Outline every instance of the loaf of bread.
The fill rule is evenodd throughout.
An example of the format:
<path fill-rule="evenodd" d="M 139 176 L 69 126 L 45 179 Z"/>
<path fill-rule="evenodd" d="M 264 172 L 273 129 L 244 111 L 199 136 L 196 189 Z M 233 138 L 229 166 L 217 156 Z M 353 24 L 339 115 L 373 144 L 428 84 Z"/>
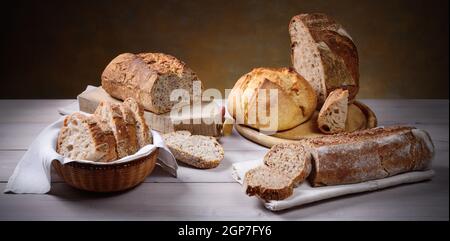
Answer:
<path fill-rule="evenodd" d="M 115 138 L 111 131 L 103 131 L 96 119 L 91 116 L 87 116 L 77 112 L 76 112 L 64 118 L 64 122 L 57 139 L 56 151 L 60 154 L 74 160 L 89 160 L 99 162 L 109 162 L 117 159 Z"/>
<path fill-rule="evenodd" d="M 312 168 L 311 161 L 311 157 L 310 153 L 306 151 L 305 147 L 299 143 L 284 143 L 273 146 L 264 158 L 264 164 L 247 172 L 244 179 L 244 186 L 247 194 L 250 196 L 256 195 L 265 200 L 282 200 L 292 195 L 294 186 L 304 181 L 310 173 Z"/>
<path fill-rule="evenodd" d="M 321 107 L 329 93 L 335 89 L 340 88 L 348 90 L 350 104 L 354 100 L 359 88 L 359 62 L 357 49 L 350 36 L 341 25 L 327 15 L 319 13 L 313 14 L 301 14 L 293 17 L 290 22 L 289 26 L 289 30 L 292 46 L 291 56 L 293 65 L 296 71 L 306 79 L 312 85 L 318 96 L 318 108 Z"/>
<path fill-rule="evenodd" d="M 292 195 L 294 186 L 304 180 L 309 175 L 308 180 L 313 186 L 336 185 L 356 183 L 383 178 L 410 171 L 420 171 L 429 169 L 434 155 L 434 146 L 429 135 L 426 131 L 411 127 L 399 126 L 392 127 L 382 127 L 361 131 L 318 137 L 304 140 L 291 144 L 280 144 L 273 146 L 264 158 L 264 164 L 247 172 L 244 179 L 244 186 L 247 194 L 251 196 L 256 195 L 267 200 L 279 200 L 284 199 Z"/>
<path fill-rule="evenodd" d="M 313 170 L 309 178 L 312 185 L 317 186 L 356 183 L 383 178 L 410 171 L 426 170 L 430 168 L 432 159 L 434 155 L 434 146 L 429 135 L 426 131 L 411 127 L 399 126 L 392 127 L 380 127 L 366 130 L 320 137 L 310 139 L 305 142 L 313 159 Z"/>
<path fill-rule="evenodd" d="M 257 129 L 263 129 L 267 131 L 274 131 L 290 129 L 304 122 L 310 118 L 315 111 L 317 102 L 316 95 L 310 84 L 292 69 L 284 68 L 256 68 L 239 79 L 230 93 L 228 99 L 228 110 L 238 123 L 247 125 Z M 270 98 L 270 90 L 276 90 L 278 94 L 278 98 Z M 270 108 L 278 107 L 278 114 L 271 113 Z M 260 103 L 264 98 L 260 98 L 265 94 L 266 99 L 264 103 Z M 261 118 L 267 118 L 265 121 Z"/>
<path fill-rule="evenodd" d="M 175 131 L 177 132 L 168 133 L 163 135 L 163 138 L 166 144 L 174 156 L 177 160 L 189 165 L 199 168 L 204 169 L 214 168 L 218 166 L 224 157 L 224 152 L 223 148 L 217 141 L 214 137 L 197 135 L 193 135 L 188 131 Z"/>
<path fill-rule="evenodd" d="M 147 110 L 158 114 L 165 113 L 170 111 L 175 102 L 170 101 L 170 96 L 173 90 L 178 89 L 187 90 L 192 101 L 193 98 L 193 81 L 199 81 L 197 76 L 185 63 L 170 55 L 159 53 L 144 53 L 138 54 L 124 53 L 112 60 L 105 69 L 102 75 L 102 86 L 104 90 L 112 96 L 119 99 L 124 100 L 129 97 L 133 98 Z"/>
<path fill-rule="evenodd" d="M 319 113 L 317 121 L 319 129 L 324 133 L 329 134 L 333 134 L 343 132 L 346 130 L 346 124 L 348 112 L 348 90 L 336 89 L 330 93 L 322 107 Z"/>

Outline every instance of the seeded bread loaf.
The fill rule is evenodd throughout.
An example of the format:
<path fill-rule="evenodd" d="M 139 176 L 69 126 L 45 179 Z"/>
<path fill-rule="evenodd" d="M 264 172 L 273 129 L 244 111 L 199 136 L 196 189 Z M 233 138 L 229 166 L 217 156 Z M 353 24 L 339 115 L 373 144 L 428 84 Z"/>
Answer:
<path fill-rule="evenodd" d="M 317 102 L 316 95 L 310 84 L 292 69 L 284 68 L 256 68 L 249 73 L 241 77 L 237 82 L 230 93 L 228 99 L 228 110 L 232 116 L 236 119 L 239 124 L 245 124 L 254 128 L 267 131 L 274 131 L 290 129 L 304 122 L 310 118 L 315 111 Z M 278 94 L 278 98 L 270 98 L 270 90 L 275 90 Z M 269 109 L 278 106 L 277 116 Z M 266 100 L 261 99 L 265 94 Z M 268 118 L 271 114 L 273 119 Z M 266 116 L 267 120 L 263 120 Z"/>
<path fill-rule="evenodd" d="M 56 151 L 60 154 L 74 160 L 89 160 L 97 162 L 109 162 L 117 159 L 115 139 L 113 133 L 101 129 L 99 124 L 95 118 L 76 112 L 66 117 L 57 139 L 57 146 Z"/>
<path fill-rule="evenodd" d="M 224 157 L 224 152 L 223 147 L 219 144 L 215 138 L 207 136 L 195 135 L 191 135 L 191 133 L 187 131 L 175 131 L 177 132 L 168 133 L 163 136 L 165 143 L 173 154 L 177 160 L 192 166 L 203 169 L 213 168 L 218 166 Z"/>
<path fill-rule="evenodd" d="M 329 134 L 333 134 L 345 131 L 348 111 L 348 90 L 336 89 L 330 93 L 320 111 L 318 117 L 318 126 L 320 130 L 324 133 Z"/>
<path fill-rule="evenodd" d="M 310 139 L 305 142 L 313 159 L 313 171 L 309 178 L 312 185 L 317 186 L 356 183 L 387 177 L 410 171 L 425 170 L 430 168 L 432 159 L 434 155 L 434 146 L 429 135 L 426 131 L 411 127 L 400 126 L 382 127 L 348 133 L 344 133 Z"/>
<path fill-rule="evenodd" d="M 188 91 L 192 101 L 193 85 L 193 81 L 199 81 L 197 76 L 185 63 L 170 55 L 159 53 L 144 53 L 138 54 L 124 53 L 112 60 L 105 69 L 102 75 L 102 86 L 104 90 L 112 96 L 119 99 L 124 100 L 129 97 L 133 97 L 141 105 L 147 110 L 159 114 L 169 112 L 171 108 L 175 103 L 170 101 L 171 92 L 176 89 L 182 89 Z"/>
<path fill-rule="evenodd" d="M 289 27 L 292 46 L 291 56 L 293 65 L 296 71 L 306 79 L 312 86 L 316 92 L 318 97 L 318 108 L 321 107 L 329 93 L 335 89 L 340 88 L 348 90 L 350 104 L 354 100 L 359 88 L 359 62 L 357 49 L 350 36 L 342 26 L 327 15 L 318 13 L 312 14 L 301 14 L 293 17 L 290 22 Z"/>

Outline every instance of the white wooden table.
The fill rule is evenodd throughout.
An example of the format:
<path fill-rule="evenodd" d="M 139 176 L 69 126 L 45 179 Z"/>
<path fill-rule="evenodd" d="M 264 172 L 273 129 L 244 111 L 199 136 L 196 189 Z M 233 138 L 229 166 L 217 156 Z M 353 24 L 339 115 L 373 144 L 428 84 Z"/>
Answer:
<path fill-rule="evenodd" d="M 96 194 L 79 191 L 68 186 L 56 175 L 52 174 L 52 191 L 47 195 L 29 195 L 0 194 L 0 220 L 148 220 L 341 220 L 449 220 L 449 100 L 362 100 L 377 113 L 380 125 L 403 124 L 412 124 L 429 132 L 436 146 L 436 156 L 432 165 L 437 175 L 432 181 L 400 186 L 374 192 L 348 196 L 325 201 L 281 212 L 272 212 L 265 209 L 258 199 L 245 196 L 240 185 L 233 181 L 230 170 L 232 163 L 262 157 L 267 150 L 241 137 L 235 132 L 230 136 L 221 139 L 225 152 L 225 158 L 219 167 L 211 170 L 198 170 L 180 165 L 178 180 L 173 178 L 158 168 L 139 186 L 129 191 L 117 194 Z M 4 189 L 7 181 L 19 160 L 31 142 L 44 127 L 58 118 L 57 108 L 70 104 L 75 100 L 0 100 L 0 190 Z"/>

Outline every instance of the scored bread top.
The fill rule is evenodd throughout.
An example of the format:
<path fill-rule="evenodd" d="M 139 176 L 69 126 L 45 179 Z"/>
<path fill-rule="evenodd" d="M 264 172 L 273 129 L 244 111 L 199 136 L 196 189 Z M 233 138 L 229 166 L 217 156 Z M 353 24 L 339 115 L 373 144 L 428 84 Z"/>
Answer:
<path fill-rule="evenodd" d="M 238 120 L 244 120 L 246 125 L 259 129 L 266 127 L 272 130 L 284 130 L 289 129 L 298 125 L 309 119 L 314 112 L 317 102 L 315 91 L 308 82 L 292 69 L 286 68 L 255 68 L 250 72 L 241 77 L 236 83 L 229 95 L 228 100 L 228 109 L 231 115 Z M 258 119 L 266 116 L 272 118 L 277 118 L 277 126 L 273 125 L 275 123 L 268 123 Z M 278 90 L 278 99 L 274 102 L 274 100 L 269 98 L 271 89 Z M 270 109 L 274 103 L 278 104 L 278 116 L 273 116 Z M 266 103 L 258 103 L 262 100 L 259 95 L 265 93 L 266 99 Z M 258 113 L 260 108 L 267 108 L 262 113 Z"/>

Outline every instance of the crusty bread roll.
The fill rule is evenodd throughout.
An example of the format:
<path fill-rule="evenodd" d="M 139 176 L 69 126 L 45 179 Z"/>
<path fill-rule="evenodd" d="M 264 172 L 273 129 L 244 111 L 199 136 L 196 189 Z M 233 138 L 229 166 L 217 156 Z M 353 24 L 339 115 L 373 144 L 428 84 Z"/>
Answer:
<path fill-rule="evenodd" d="M 333 134 L 343 132 L 346 130 L 346 124 L 348 112 L 348 90 L 336 89 L 330 93 L 320 111 L 318 117 L 318 128 L 324 133 L 329 134 Z"/>
<path fill-rule="evenodd" d="M 261 130 L 270 131 L 286 130 L 294 127 L 304 122 L 310 118 L 315 111 L 317 102 L 316 95 L 310 84 L 292 69 L 284 68 L 256 68 L 239 79 L 230 93 L 228 99 L 228 110 L 232 116 L 236 119 L 239 124 L 244 124 Z M 271 105 L 278 106 L 278 115 L 272 115 L 272 119 L 261 120 L 261 117 L 269 117 Z M 270 99 L 270 90 L 278 90 L 278 98 L 274 99 Z M 265 103 L 259 103 L 261 93 L 265 93 L 266 99 Z"/>
<path fill-rule="evenodd" d="M 314 14 L 301 14 L 293 17 L 290 22 L 289 27 L 292 46 L 291 56 L 293 65 L 296 71 L 306 79 L 312 86 L 315 90 L 318 96 L 318 108 L 321 107 L 329 93 L 335 89 L 340 88 L 349 90 L 349 102 L 352 103 L 359 89 L 359 62 L 357 49 L 350 36 L 341 25 L 327 15 L 319 13 Z"/>
<path fill-rule="evenodd" d="M 144 53 L 138 54 L 124 53 L 112 60 L 105 69 L 102 75 L 102 86 L 104 90 L 112 96 L 119 99 L 124 100 L 129 97 L 133 97 L 141 105 L 147 110 L 159 114 L 169 112 L 175 103 L 170 101 L 171 92 L 176 89 L 187 90 L 192 101 L 193 97 L 193 81 L 199 81 L 197 76 L 185 63 L 170 55 L 159 53 Z"/>
<path fill-rule="evenodd" d="M 313 171 L 311 172 L 310 179 L 311 184 L 315 186 L 348 184 L 362 182 L 392 176 L 404 172 L 429 169 L 434 155 L 434 146 L 429 135 L 426 131 L 411 127 L 399 126 L 381 127 L 348 133 L 344 133 L 310 139 L 305 142 L 308 147 L 313 159 Z"/>
<path fill-rule="evenodd" d="M 57 147 L 56 151 L 60 154 L 74 160 L 89 160 L 97 162 L 109 162 L 117 159 L 115 138 L 111 131 L 104 131 L 94 116 L 87 116 L 77 112 L 76 112 L 64 118 L 64 123 L 59 133 L 57 141 Z"/>

